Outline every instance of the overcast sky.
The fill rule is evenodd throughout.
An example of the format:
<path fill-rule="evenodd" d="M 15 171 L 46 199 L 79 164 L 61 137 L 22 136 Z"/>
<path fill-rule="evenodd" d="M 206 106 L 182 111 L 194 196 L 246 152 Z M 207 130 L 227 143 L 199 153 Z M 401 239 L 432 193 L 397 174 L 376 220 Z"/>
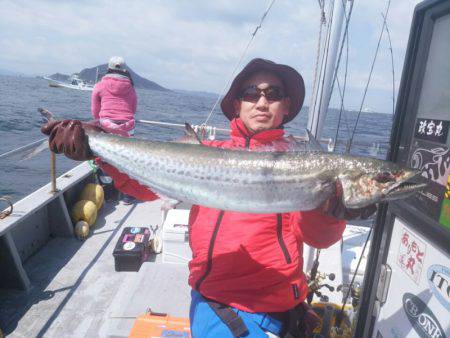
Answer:
<path fill-rule="evenodd" d="M 107 62 L 110 56 L 117 55 L 123 56 L 130 67 L 139 74 L 167 88 L 204 91 L 221 93 L 270 0 L 233 1 L 229 0 L 125 1 L 17 1 L 0 1 L 0 68 L 31 75 L 43 75 L 57 72 L 69 74 Z M 270 11 L 244 59 L 244 64 L 254 57 L 261 57 L 292 66 L 302 73 L 307 87 L 306 105 L 309 105 L 319 26 L 319 8 L 317 0 L 277 0 Z M 381 13 L 385 11 L 387 0 L 356 0 L 349 32 L 350 43 L 349 72 L 346 108 L 357 109 L 361 103 L 364 88 L 382 25 Z M 389 114 L 392 110 L 392 74 L 388 40 L 384 35 L 371 86 L 364 107 Z M 400 78 L 414 6 L 419 0 L 393 0 L 388 18 L 393 47 L 397 90 Z M 335 99 L 331 106 L 337 106 Z"/>

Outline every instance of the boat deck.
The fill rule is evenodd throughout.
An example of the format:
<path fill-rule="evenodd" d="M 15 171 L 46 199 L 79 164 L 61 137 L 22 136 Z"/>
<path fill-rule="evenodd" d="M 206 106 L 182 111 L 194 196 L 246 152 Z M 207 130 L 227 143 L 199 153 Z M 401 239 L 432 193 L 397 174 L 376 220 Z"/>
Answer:
<path fill-rule="evenodd" d="M 133 204 L 130 206 L 119 203 L 105 205 L 101 210 L 96 224 L 87 240 L 82 242 L 74 238 L 57 237 L 52 239 L 39 251 L 27 260 L 24 267 L 31 281 L 31 287 L 29 291 L 0 290 L 0 322 L 3 333 L 10 337 L 127 337 L 137 315 L 145 313 L 148 307 L 157 312 L 164 312 L 173 316 L 188 317 L 190 293 L 190 289 L 187 284 L 188 273 L 187 264 L 162 264 L 160 255 L 150 257 L 150 261 L 143 264 L 139 272 L 116 272 L 114 266 L 113 250 L 123 228 L 127 226 L 150 226 L 142 220 L 161 220 L 160 201 Z"/>
<path fill-rule="evenodd" d="M 0 289 L 0 327 L 8 337 L 127 337 L 137 316 L 145 313 L 150 307 L 153 312 L 167 313 L 172 316 L 188 318 L 190 297 L 190 288 L 187 283 L 188 275 L 187 261 L 177 264 L 162 262 L 162 255 L 153 255 L 143 264 L 138 272 L 115 272 L 113 251 L 123 228 L 128 226 L 145 227 L 160 225 L 162 221 L 160 201 L 130 204 L 106 203 L 100 211 L 96 224 L 91 230 L 90 236 L 84 242 L 71 237 L 53 237 L 36 253 L 26 260 L 24 268 L 30 280 L 31 288 L 27 291 L 20 291 Z M 344 240 L 321 252 L 319 270 L 323 273 L 333 273 L 337 277 L 332 281 L 327 279 L 324 281 L 335 288 L 342 283 L 348 283 L 351 277 L 369 228 L 349 225 L 344 235 Z M 304 270 L 309 271 L 315 253 L 305 245 L 304 254 Z M 329 292 L 321 289 L 321 293 L 328 296 L 330 301 L 340 305 L 342 299 L 342 292 Z M 363 264 L 358 277 L 362 278 Z M 179 209 L 188 209 L 188 206 L 182 205 Z"/>

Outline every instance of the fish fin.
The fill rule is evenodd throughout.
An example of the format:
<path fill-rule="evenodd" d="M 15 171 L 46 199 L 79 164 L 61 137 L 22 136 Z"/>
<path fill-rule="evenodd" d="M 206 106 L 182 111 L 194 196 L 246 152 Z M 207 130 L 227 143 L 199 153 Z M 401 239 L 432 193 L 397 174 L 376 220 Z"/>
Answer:
<path fill-rule="evenodd" d="M 202 144 L 202 143 L 198 135 L 194 130 L 190 124 L 186 123 L 185 124 L 185 135 L 171 142 L 177 143 L 192 144 Z"/>
<path fill-rule="evenodd" d="M 306 129 L 307 134 L 308 136 L 309 146 L 309 150 L 316 151 L 325 152 L 321 144 L 320 143 L 308 129 Z"/>
<path fill-rule="evenodd" d="M 161 210 L 167 211 L 171 209 L 174 209 L 177 205 L 181 203 L 181 201 L 175 200 L 175 199 L 164 196 L 160 196 L 161 198 Z"/>
<path fill-rule="evenodd" d="M 161 206 L 161 210 L 166 211 L 173 209 L 179 204 L 181 203 L 181 201 L 174 199 L 171 198 L 158 193 L 156 193 L 160 198 L 162 203 Z"/>
<path fill-rule="evenodd" d="M 290 135 L 286 138 L 289 143 L 290 150 L 293 151 L 305 151 L 309 149 L 307 149 L 307 145 L 305 142 L 301 142 L 294 137 L 293 135 Z"/>
<path fill-rule="evenodd" d="M 198 144 L 202 144 L 200 137 L 198 135 L 189 123 L 185 123 L 185 130 L 186 136 L 194 140 L 196 140 L 195 143 Z"/>

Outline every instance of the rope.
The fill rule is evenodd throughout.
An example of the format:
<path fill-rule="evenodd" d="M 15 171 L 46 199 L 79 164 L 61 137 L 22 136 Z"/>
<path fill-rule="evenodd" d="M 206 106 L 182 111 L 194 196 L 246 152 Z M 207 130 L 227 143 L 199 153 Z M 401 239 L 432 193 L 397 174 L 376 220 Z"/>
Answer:
<path fill-rule="evenodd" d="M 88 160 L 87 162 L 91 169 L 94 175 L 95 174 L 96 174 L 98 170 L 98 168 L 95 164 L 93 160 Z"/>
<path fill-rule="evenodd" d="M 349 144 L 347 149 L 347 153 L 351 152 L 350 151 L 353 140 L 355 133 L 363 107 L 368 88 L 370 83 L 374 67 L 377 57 L 380 45 L 381 40 L 386 26 L 386 20 L 384 20 L 381 32 L 380 33 L 375 53 L 371 67 L 368 80 L 365 88 L 362 100 L 354 128 L 352 132 L 352 135 L 349 141 Z M 387 17 L 387 15 L 389 11 L 391 0 L 389 0 L 387 6 L 386 11 L 384 16 Z"/>
<path fill-rule="evenodd" d="M 393 92 L 392 101 L 392 117 L 394 116 L 395 110 L 395 96 L 396 98 L 395 91 L 395 71 L 393 54 L 393 50 L 391 40 L 390 32 L 387 24 L 387 20 L 386 16 L 381 13 L 382 16 L 385 23 L 385 26 L 388 37 L 390 54 L 391 56 L 392 78 L 392 94 Z"/>
<path fill-rule="evenodd" d="M 317 89 L 318 69 L 320 57 L 322 34 L 323 26 L 325 25 L 326 21 L 325 13 L 324 8 L 324 1 L 322 0 L 318 0 L 319 6 L 321 10 L 320 22 L 319 27 L 319 32 L 317 45 L 316 58 L 314 70 L 313 82 L 313 86 L 312 93 L 315 93 Z M 314 98 L 314 95 L 312 95 L 310 103 L 310 107 L 312 107 Z"/>
<path fill-rule="evenodd" d="M 262 26 L 262 24 L 264 20 L 268 14 L 271 8 L 276 0 L 271 0 L 271 1 L 266 10 L 263 14 L 258 25 L 253 32 L 249 41 L 230 75 L 228 80 L 219 95 L 213 106 L 204 123 L 206 125 L 211 117 L 216 107 L 220 100 L 223 96 L 225 92 L 225 91 L 229 86 L 237 69 L 240 65 L 252 42 L 258 31 Z"/>
<path fill-rule="evenodd" d="M 341 0 L 343 8 L 344 8 L 344 14 L 346 21 L 345 29 L 344 32 L 341 43 L 340 48 L 338 59 L 335 67 L 332 84 L 331 85 L 331 93 L 333 90 L 335 81 L 336 81 L 340 63 L 341 58 L 344 45 L 348 35 L 348 29 L 350 21 L 353 8 L 354 1 L 351 1 L 351 2 L 348 15 L 348 17 L 345 11 L 346 4 L 345 6 L 344 0 Z"/>
<path fill-rule="evenodd" d="M 333 0 L 329 3 L 331 3 L 331 8 L 329 16 L 330 16 L 329 20 L 328 21 L 328 28 L 327 35 L 324 47 L 325 51 L 322 59 L 322 63 L 320 72 L 321 74 L 325 74 L 327 70 L 327 62 L 329 54 L 329 50 L 330 38 L 332 27 L 333 19 L 334 5 L 334 1 L 336 0 Z M 325 76 L 323 76 L 321 83 L 321 92 L 319 102 L 319 115 L 321 114 L 320 109 L 323 97 L 323 91 L 325 80 Z M 315 130 L 310 131 L 314 134 L 312 135 L 317 135 L 318 129 L 317 131 L 318 125 L 317 123 Z M 317 105 L 317 95 L 315 95 L 314 109 Z"/>
<path fill-rule="evenodd" d="M 4 219 L 5 218 L 11 214 L 12 214 L 13 210 L 13 205 L 9 196 L 2 196 L 4 197 L 0 197 L 0 201 L 5 201 L 8 205 L 8 209 L 3 210 L 5 211 L 0 212 L 0 219 Z"/>
<path fill-rule="evenodd" d="M 344 10 L 344 14 L 346 19 L 346 23 L 344 35 L 342 42 L 339 56 L 339 60 L 337 66 L 335 76 L 333 82 L 332 89 L 334 85 L 334 80 L 336 80 L 338 87 L 339 95 L 340 93 L 341 103 L 339 113 L 338 123 L 334 140 L 334 143 L 337 144 L 342 117 L 343 114 L 346 123 L 347 131 L 347 135 L 350 139 L 350 130 L 349 126 L 344 109 L 344 99 L 346 90 L 348 70 L 349 43 L 348 42 L 348 29 L 353 7 L 353 1 L 349 10 L 349 16 Z M 345 64 L 344 83 L 342 89 L 341 88 L 338 76 L 337 75 L 343 48 L 344 40 L 346 47 L 346 59 Z M 344 2 L 342 6 L 345 6 Z"/>

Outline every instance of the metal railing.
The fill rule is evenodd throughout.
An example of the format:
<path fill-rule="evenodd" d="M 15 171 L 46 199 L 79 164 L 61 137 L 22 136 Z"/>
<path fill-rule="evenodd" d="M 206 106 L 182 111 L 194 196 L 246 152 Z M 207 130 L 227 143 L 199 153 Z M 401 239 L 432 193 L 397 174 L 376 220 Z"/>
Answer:
<path fill-rule="evenodd" d="M 228 135 L 231 131 L 230 129 L 220 128 L 201 124 L 203 125 L 191 125 L 201 138 L 204 139 L 214 140 L 216 138 L 216 134 Z M 48 138 L 43 138 L 6 152 L 0 155 L 0 159 L 5 159 L 9 157 L 23 153 L 27 151 L 31 151 L 45 142 Z M 369 155 L 376 157 L 383 148 L 383 146 L 387 147 L 389 143 L 380 141 L 378 142 L 359 142 L 355 144 L 361 146 L 369 148 Z M 56 155 L 51 151 L 50 165 L 51 183 L 51 193 L 56 193 L 58 190 L 56 186 Z M 136 120 L 136 122 L 143 124 L 167 127 L 185 128 L 185 124 L 146 120 Z M 336 144 L 332 138 L 323 138 L 319 141 L 326 146 L 329 152 L 333 152 L 336 148 L 339 145 L 347 147 L 348 141 L 338 141 Z M 308 138 L 303 136 L 292 136 L 298 141 L 302 143 L 308 143 Z"/>

